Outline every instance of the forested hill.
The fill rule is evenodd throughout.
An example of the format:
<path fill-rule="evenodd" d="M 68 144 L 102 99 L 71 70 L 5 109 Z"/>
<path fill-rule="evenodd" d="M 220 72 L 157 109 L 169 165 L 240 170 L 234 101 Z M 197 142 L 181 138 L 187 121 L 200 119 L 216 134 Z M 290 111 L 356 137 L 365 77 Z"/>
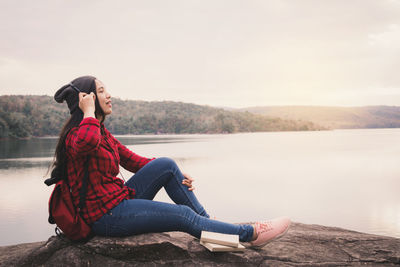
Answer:
<path fill-rule="evenodd" d="M 253 107 L 240 109 L 240 110 L 258 114 L 290 120 L 298 120 L 311 121 L 326 128 L 335 129 L 366 128 L 400 128 L 400 106 L 375 106 L 353 107 L 338 107 L 316 106 L 266 106 L 264 107 Z"/>
<path fill-rule="evenodd" d="M 310 122 L 297 120 L 288 120 L 245 112 L 229 111 L 212 107 L 171 101 L 155 102 L 124 100 L 113 98 L 113 113 L 105 120 L 105 126 L 114 134 L 152 134 L 175 133 L 223 133 L 246 132 L 275 131 L 320 130 L 324 128 Z M 66 103 L 58 104 L 52 97 L 44 95 L 2 95 L 0 99 L 0 137 L 57 136 L 63 125 L 69 117 L 69 113 Z"/>

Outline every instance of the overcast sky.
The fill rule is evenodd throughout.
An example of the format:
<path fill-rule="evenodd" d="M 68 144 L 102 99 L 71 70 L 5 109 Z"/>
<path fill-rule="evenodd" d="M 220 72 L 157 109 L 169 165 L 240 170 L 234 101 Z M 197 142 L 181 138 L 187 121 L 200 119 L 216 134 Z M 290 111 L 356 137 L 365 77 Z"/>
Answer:
<path fill-rule="evenodd" d="M 0 94 L 46 94 L 52 96 L 57 89 L 78 76 L 91 75 L 98 77 L 115 98 L 156 101 L 163 100 L 179 101 L 216 106 L 239 107 L 273 105 L 325 105 L 348 106 L 373 105 L 400 105 L 400 0 L 241 0 L 170 0 L 116 1 L 6 0 L 0 0 Z"/>

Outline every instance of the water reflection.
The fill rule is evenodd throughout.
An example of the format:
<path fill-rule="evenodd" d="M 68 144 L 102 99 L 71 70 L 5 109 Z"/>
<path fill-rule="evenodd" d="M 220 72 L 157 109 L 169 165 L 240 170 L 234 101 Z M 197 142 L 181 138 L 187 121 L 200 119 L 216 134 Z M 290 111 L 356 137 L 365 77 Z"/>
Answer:
<path fill-rule="evenodd" d="M 17 140 L 13 139 L 7 140 L 0 140 L 0 159 L 15 158 L 25 158 L 48 157 L 54 155 L 54 150 L 56 145 L 57 139 L 55 138 L 31 138 L 33 139 L 21 140 Z"/>
<path fill-rule="evenodd" d="M 52 161 L 54 159 L 49 157 L 45 157 L 43 158 L 20 158 L 4 159 L 0 159 L 0 169 L 19 169 L 24 168 L 43 167 L 48 167 Z"/>
<path fill-rule="evenodd" d="M 122 143 L 125 145 L 141 145 L 148 144 L 167 143 L 171 143 L 192 142 L 196 142 L 204 140 L 208 136 L 206 135 L 151 135 L 140 135 L 142 136 L 134 135 L 116 135 L 115 137 Z"/>
<path fill-rule="evenodd" d="M 0 175 L 1 194 L 0 195 L 0 212 L 2 215 L 0 222 L 0 237 L 1 235 L 0 245 L 12 244 L 24 242 L 31 242 L 45 240 L 54 233 L 53 228 L 47 221 L 48 212 L 47 211 L 47 201 L 52 188 L 45 186 L 43 182 L 44 169 L 39 167 L 32 167 L 30 168 L 25 168 L 1 170 Z"/>
<path fill-rule="evenodd" d="M 0 159 L 36 158 L 45 157 L 53 157 L 56 145 L 58 141 L 58 137 L 50 137 L 46 138 L 36 138 L 19 140 L 15 139 L 0 139 Z M 121 136 L 117 135 L 115 136 L 123 145 L 143 145 L 163 143 L 199 142 L 211 137 L 208 135 L 140 135 L 123 135 Z M 2 164 L 3 168 L 7 164 Z"/>

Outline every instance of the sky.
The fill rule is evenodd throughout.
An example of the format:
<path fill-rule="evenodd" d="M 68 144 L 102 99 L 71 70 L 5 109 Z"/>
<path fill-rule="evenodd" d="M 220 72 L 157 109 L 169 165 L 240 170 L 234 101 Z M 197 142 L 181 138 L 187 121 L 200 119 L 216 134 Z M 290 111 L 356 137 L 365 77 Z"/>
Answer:
<path fill-rule="evenodd" d="M 335 106 L 400 105 L 400 0 L 193 0 L 123 0 L 119 1 L 105 0 L 34 0 L 0 0 L 0 95 L 13 94 L 53 95 L 58 88 L 76 78 L 85 75 L 93 75 L 103 82 L 112 96 L 124 99 L 154 101 L 179 101 L 204 105 L 239 108 L 252 106 L 295 105 Z"/>

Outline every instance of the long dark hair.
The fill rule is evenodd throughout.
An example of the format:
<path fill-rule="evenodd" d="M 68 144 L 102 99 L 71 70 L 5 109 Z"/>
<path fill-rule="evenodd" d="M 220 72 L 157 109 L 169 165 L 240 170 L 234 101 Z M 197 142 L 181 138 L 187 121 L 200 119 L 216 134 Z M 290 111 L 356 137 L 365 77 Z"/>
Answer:
<path fill-rule="evenodd" d="M 72 113 L 71 116 L 65 124 L 60 132 L 54 156 L 53 162 L 49 166 L 46 176 L 52 168 L 51 177 L 62 179 L 66 178 L 67 170 L 67 157 L 66 152 L 65 141 L 71 129 L 75 127 L 80 126 L 79 125 L 83 119 L 83 112 L 79 109 Z M 100 123 L 103 123 L 105 119 L 105 115 L 104 112 L 100 106 L 98 99 L 96 89 L 95 91 L 96 98 L 95 101 L 95 114 L 96 118 L 101 118 Z"/>
<path fill-rule="evenodd" d="M 83 119 L 83 113 L 80 111 L 78 111 L 73 113 L 66 123 L 64 125 L 59 135 L 58 141 L 55 152 L 53 161 L 49 168 L 47 174 L 51 168 L 53 169 L 51 173 L 51 177 L 63 179 L 66 175 L 66 165 L 67 159 L 65 143 L 66 138 L 68 134 L 71 129 L 78 126 Z"/>

